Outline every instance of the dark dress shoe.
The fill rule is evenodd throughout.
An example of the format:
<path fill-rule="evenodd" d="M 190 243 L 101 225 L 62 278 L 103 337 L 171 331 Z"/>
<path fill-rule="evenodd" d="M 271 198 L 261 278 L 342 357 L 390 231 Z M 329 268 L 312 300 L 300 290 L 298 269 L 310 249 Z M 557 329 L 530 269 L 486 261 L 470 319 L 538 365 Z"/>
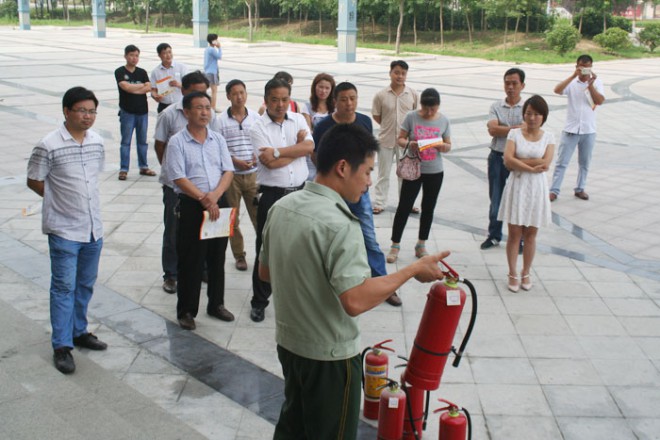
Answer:
<path fill-rule="evenodd" d="M 229 311 L 222 305 L 215 308 L 217 309 L 207 310 L 207 314 L 216 318 L 223 321 L 228 322 L 234 321 L 235 318 L 233 314 Z"/>
<path fill-rule="evenodd" d="M 178 321 L 181 328 L 185 330 L 194 330 L 196 329 L 196 325 L 193 316 L 189 313 L 185 313 L 184 315 L 178 318 Z"/>
<path fill-rule="evenodd" d="M 236 260 L 235 266 L 237 270 L 241 271 L 245 271 L 249 268 L 248 267 L 245 257 L 238 257 Z"/>
<path fill-rule="evenodd" d="M 96 336 L 91 333 L 87 333 L 73 338 L 74 345 L 92 350 L 101 351 L 107 349 L 107 344 L 99 340 Z"/>
<path fill-rule="evenodd" d="M 480 245 L 480 249 L 485 250 L 489 249 L 496 246 L 499 246 L 499 240 L 492 238 L 488 238 Z"/>
<path fill-rule="evenodd" d="M 75 365 L 73 357 L 71 354 L 71 349 L 67 347 L 62 347 L 64 348 L 55 349 L 53 357 L 55 366 L 57 370 L 64 374 L 72 374 L 75 370 Z"/>
<path fill-rule="evenodd" d="M 582 200 L 589 200 L 589 197 L 587 193 L 583 191 L 579 191 L 581 192 L 576 192 L 574 193 L 575 197 L 576 197 Z"/>
<path fill-rule="evenodd" d="M 165 292 L 171 294 L 172 294 L 176 293 L 177 289 L 177 281 L 173 279 L 166 279 L 163 283 L 162 287 Z"/>
<path fill-rule="evenodd" d="M 398 307 L 402 305 L 402 302 L 400 298 L 396 292 L 395 291 L 386 301 L 387 303 L 393 306 Z"/>
<path fill-rule="evenodd" d="M 256 307 L 252 307 L 250 315 L 251 320 L 255 322 L 260 322 L 264 320 L 265 318 L 265 310 L 264 308 Z"/>

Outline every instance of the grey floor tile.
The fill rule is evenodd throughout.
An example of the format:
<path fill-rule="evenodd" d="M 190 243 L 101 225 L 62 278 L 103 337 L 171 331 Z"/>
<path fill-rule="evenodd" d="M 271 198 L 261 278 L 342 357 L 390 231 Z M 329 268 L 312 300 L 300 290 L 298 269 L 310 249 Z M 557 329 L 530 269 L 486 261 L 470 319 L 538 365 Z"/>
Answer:
<path fill-rule="evenodd" d="M 541 386 L 537 385 L 499 385 L 481 384 L 477 386 L 482 405 L 485 414 L 516 416 L 551 416 L 551 411 Z"/>
<path fill-rule="evenodd" d="M 473 372 L 475 384 L 538 384 L 538 380 L 530 363 L 527 359 L 513 358 L 477 358 L 471 360 L 471 365 Z"/>
<path fill-rule="evenodd" d="M 604 439 L 633 440 L 637 438 L 624 418 L 609 418 L 605 419 L 601 418 L 577 417 L 559 417 L 558 421 L 564 440 L 600 440 Z"/>
<path fill-rule="evenodd" d="M 660 387 L 660 373 L 653 363 L 647 360 L 639 359 L 593 359 L 592 362 L 594 366 L 599 373 L 604 383 L 609 386 L 637 386 Z"/>
<path fill-rule="evenodd" d="M 611 392 L 623 414 L 626 417 L 643 417 L 660 418 L 660 388 L 656 387 L 610 387 Z"/>
<path fill-rule="evenodd" d="M 554 415 L 559 416 L 592 417 L 621 417 L 621 414 L 617 407 L 608 390 L 605 386 L 559 385 L 544 385 L 543 389 Z"/>
<path fill-rule="evenodd" d="M 542 385 L 600 385 L 603 383 L 597 371 L 593 366 L 590 360 L 582 359 L 530 359 L 539 381 Z"/>

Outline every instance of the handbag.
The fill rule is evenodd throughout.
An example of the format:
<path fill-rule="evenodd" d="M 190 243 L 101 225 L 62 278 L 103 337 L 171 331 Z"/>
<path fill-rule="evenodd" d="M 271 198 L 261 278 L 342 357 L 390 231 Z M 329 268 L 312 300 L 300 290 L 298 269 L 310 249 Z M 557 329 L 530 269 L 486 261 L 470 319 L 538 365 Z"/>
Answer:
<path fill-rule="evenodd" d="M 402 156 L 399 160 L 396 171 L 397 176 L 405 180 L 413 181 L 419 179 L 421 175 L 421 162 L 420 158 L 418 154 L 412 156 L 408 154 L 408 147 L 407 145 L 403 152 Z"/>

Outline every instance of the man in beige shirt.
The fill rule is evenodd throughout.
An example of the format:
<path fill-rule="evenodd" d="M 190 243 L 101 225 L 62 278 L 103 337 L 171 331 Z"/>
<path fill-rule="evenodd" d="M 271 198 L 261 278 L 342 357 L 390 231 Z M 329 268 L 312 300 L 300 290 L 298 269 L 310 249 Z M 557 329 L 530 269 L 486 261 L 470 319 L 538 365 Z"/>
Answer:
<path fill-rule="evenodd" d="M 408 112 L 416 109 L 418 99 L 417 92 L 405 84 L 409 66 L 405 61 L 397 60 L 390 64 L 390 74 L 391 83 L 375 95 L 372 105 L 372 114 L 374 121 L 380 125 L 379 139 L 380 147 L 378 162 L 378 176 L 374 193 L 373 214 L 380 214 L 386 205 L 389 188 L 389 183 L 392 163 L 394 158 L 399 159 L 399 149 L 396 142 L 400 127 L 403 120 Z"/>

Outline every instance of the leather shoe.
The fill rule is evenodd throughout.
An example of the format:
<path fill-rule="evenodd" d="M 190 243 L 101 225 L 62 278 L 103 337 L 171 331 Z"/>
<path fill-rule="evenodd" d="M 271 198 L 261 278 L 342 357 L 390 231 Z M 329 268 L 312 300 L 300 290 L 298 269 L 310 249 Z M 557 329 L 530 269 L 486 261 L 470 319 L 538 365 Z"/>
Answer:
<path fill-rule="evenodd" d="M 189 313 L 185 313 L 184 315 L 178 318 L 178 321 L 181 328 L 185 330 L 194 330 L 196 329 L 196 325 L 193 316 Z"/>
<path fill-rule="evenodd" d="M 489 249 L 496 246 L 499 246 L 499 240 L 492 238 L 488 238 L 480 245 L 480 249 L 485 250 Z"/>
<path fill-rule="evenodd" d="M 264 320 L 265 318 L 265 310 L 264 308 L 256 307 L 252 307 L 250 315 L 251 320 L 255 322 L 260 322 Z"/>
<path fill-rule="evenodd" d="M 173 279 L 165 279 L 163 283 L 162 288 L 166 293 L 173 294 L 177 292 L 177 281 Z"/>
<path fill-rule="evenodd" d="M 589 200 L 589 197 L 587 193 L 583 191 L 579 191 L 574 193 L 575 197 L 576 197 L 583 200 Z"/>
<path fill-rule="evenodd" d="M 393 306 L 398 307 L 402 305 L 402 302 L 400 298 L 396 292 L 395 292 L 385 301 L 389 304 Z"/>
<path fill-rule="evenodd" d="M 215 309 L 207 310 L 207 314 L 216 318 L 223 321 L 228 322 L 234 321 L 234 315 L 229 311 L 222 305 L 220 305 Z"/>
<path fill-rule="evenodd" d="M 73 357 L 71 354 L 71 348 L 67 347 L 62 347 L 64 348 L 55 349 L 53 357 L 54 361 L 55 368 L 59 371 L 64 374 L 72 374 L 75 370 L 75 365 Z"/>
<path fill-rule="evenodd" d="M 80 347 L 87 348 L 91 350 L 101 351 L 107 349 L 107 344 L 99 340 L 96 336 L 91 333 L 87 333 L 73 338 L 74 345 Z"/>
<path fill-rule="evenodd" d="M 549 195 L 549 198 L 550 202 L 554 202 L 558 197 L 555 193 L 551 192 Z"/>
<path fill-rule="evenodd" d="M 245 257 L 241 257 L 243 256 L 239 257 L 236 260 L 235 266 L 237 270 L 241 271 L 245 271 L 249 268 L 248 267 Z"/>

